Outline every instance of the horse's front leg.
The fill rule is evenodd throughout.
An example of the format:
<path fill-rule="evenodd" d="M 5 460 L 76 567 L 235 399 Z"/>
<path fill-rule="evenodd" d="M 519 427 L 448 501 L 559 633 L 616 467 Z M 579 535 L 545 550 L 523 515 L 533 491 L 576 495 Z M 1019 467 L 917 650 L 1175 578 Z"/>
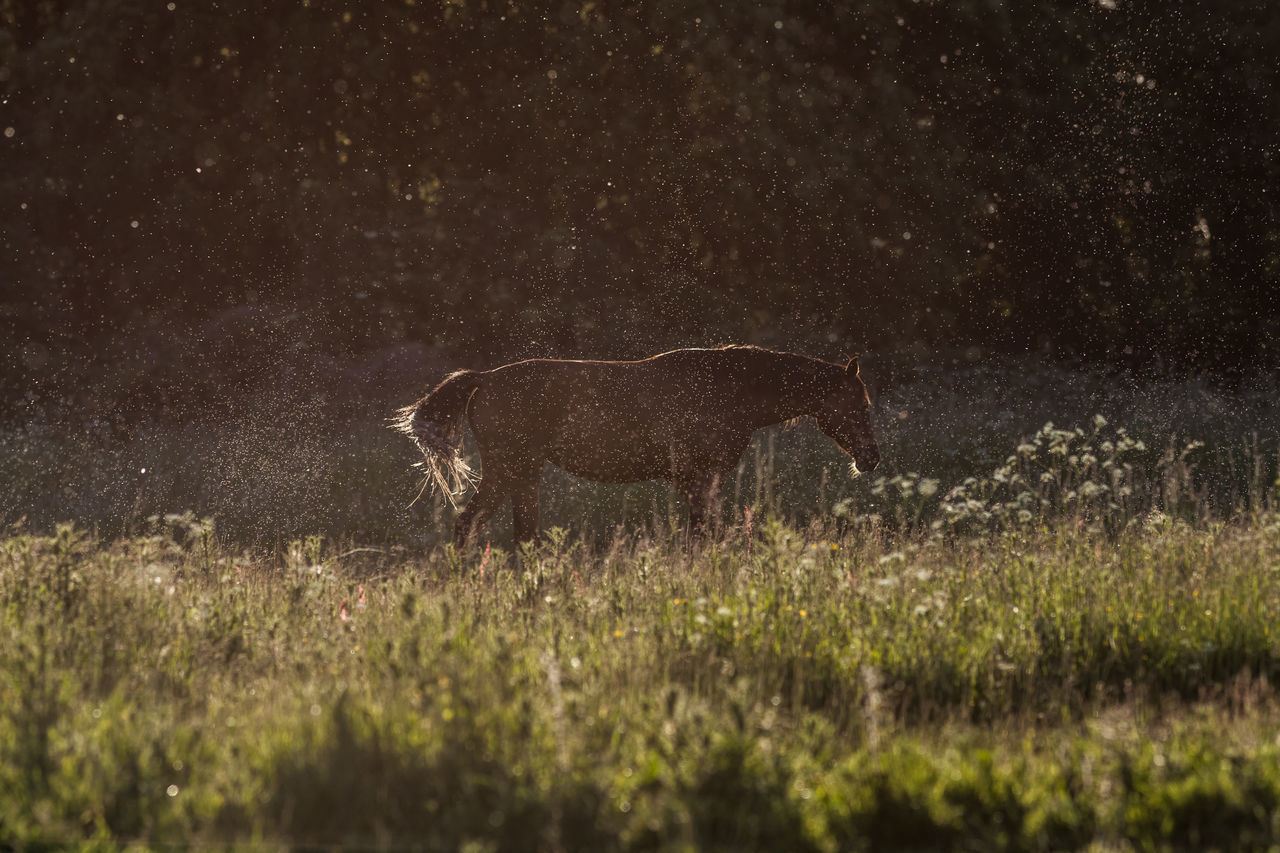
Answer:
<path fill-rule="evenodd" d="M 691 538 L 700 539 L 718 532 L 720 517 L 720 488 L 724 477 L 717 471 L 701 471 L 677 478 L 676 485 L 688 504 L 690 517 L 689 531 Z"/>

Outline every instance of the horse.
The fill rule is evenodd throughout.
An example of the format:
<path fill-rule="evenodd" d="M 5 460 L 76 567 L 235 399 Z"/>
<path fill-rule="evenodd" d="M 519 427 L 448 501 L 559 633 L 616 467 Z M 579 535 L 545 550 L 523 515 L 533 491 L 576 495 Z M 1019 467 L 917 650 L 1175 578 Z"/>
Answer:
<path fill-rule="evenodd" d="M 670 480 L 688 503 L 692 532 L 704 532 L 718 486 L 728 480 L 756 429 L 810 415 L 852 460 L 851 473 L 872 471 L 881 459 L 870 421 L 870 403 L 856 357 L 843 364 L 752 346 L 678 349 L 635 361 L 527 359 L 485 371 L 460 370 L 450 374 L 417 402 L 396 411 L 391 427 L 416 441 L 429 479 L 453 505 L 469 484 L 478 482 L 477 492 L 455 518 L 454 544 L 464 549 L 509 496 L 512 501 L 516 542 L 537 541 L 541 474 L 547 461 L 583 479 L 611 483 Z M 483 477 L 479 479 L 459 454 L 464 421 L 468 419 L 482 463 Z"/>

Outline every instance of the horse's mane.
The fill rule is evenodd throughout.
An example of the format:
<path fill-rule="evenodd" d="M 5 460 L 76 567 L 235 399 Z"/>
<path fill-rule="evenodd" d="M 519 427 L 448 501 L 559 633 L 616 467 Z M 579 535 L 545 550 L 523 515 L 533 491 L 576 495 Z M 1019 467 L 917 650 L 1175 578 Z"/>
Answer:
<path fill-rule="evenodd" d="M 717 351 L 728 352 L 737 352 L 757 355 L 763 357 L 789 359 L 797 363 L 822 364 L 840 367 L 840 365 L 807 355 L 781 350 L 775 350 L 751 344 L 725 344 L 710 348 Z"/>

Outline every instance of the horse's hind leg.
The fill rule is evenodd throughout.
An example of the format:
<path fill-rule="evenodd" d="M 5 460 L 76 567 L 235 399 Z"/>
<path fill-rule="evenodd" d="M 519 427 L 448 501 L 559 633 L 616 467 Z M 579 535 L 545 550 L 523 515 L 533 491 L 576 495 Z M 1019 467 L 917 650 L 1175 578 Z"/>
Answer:
<path fill-rule="evenodd" d="M 505 492 L 493 484 L 491 477 L 482 479 L 477 492 L 457 517 L 454 528 L 454 546 L 460 550 L 473 543 L 478 532 L 490 519 L 501 505 L 506 496 Z"/>
<path fill-rule="evenodd" d="M 525 542 L 531 541 L 536 545 L 541 539 L 539 524 L 539 497 L 540 477 L 540 473 L 524 480 L 512 488 L 513 525 L 515 541 L 517 548 Z"/>

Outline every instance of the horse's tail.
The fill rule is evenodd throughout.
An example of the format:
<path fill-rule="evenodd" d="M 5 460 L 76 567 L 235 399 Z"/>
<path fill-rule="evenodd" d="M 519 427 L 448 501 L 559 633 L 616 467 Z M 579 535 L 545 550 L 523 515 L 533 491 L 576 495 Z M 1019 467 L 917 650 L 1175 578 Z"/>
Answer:
<path fill-rule="evenodd" d="M 424 461 L 417 464 L 427 475 L 418 497 L 431 485 L 438 487 L 452 505 L 456 506 L 456 500 L 478 477 L 461 457 L 458 447 L 462 439 L 463 420 L 472 394 L 482 384 L 484 374 L 476 371 L 461 370 L 451 374 L 424 397 L 415 403 L 397 410 L 391 425 L 393 429 L 412 438 L 424 455 Z"/>

